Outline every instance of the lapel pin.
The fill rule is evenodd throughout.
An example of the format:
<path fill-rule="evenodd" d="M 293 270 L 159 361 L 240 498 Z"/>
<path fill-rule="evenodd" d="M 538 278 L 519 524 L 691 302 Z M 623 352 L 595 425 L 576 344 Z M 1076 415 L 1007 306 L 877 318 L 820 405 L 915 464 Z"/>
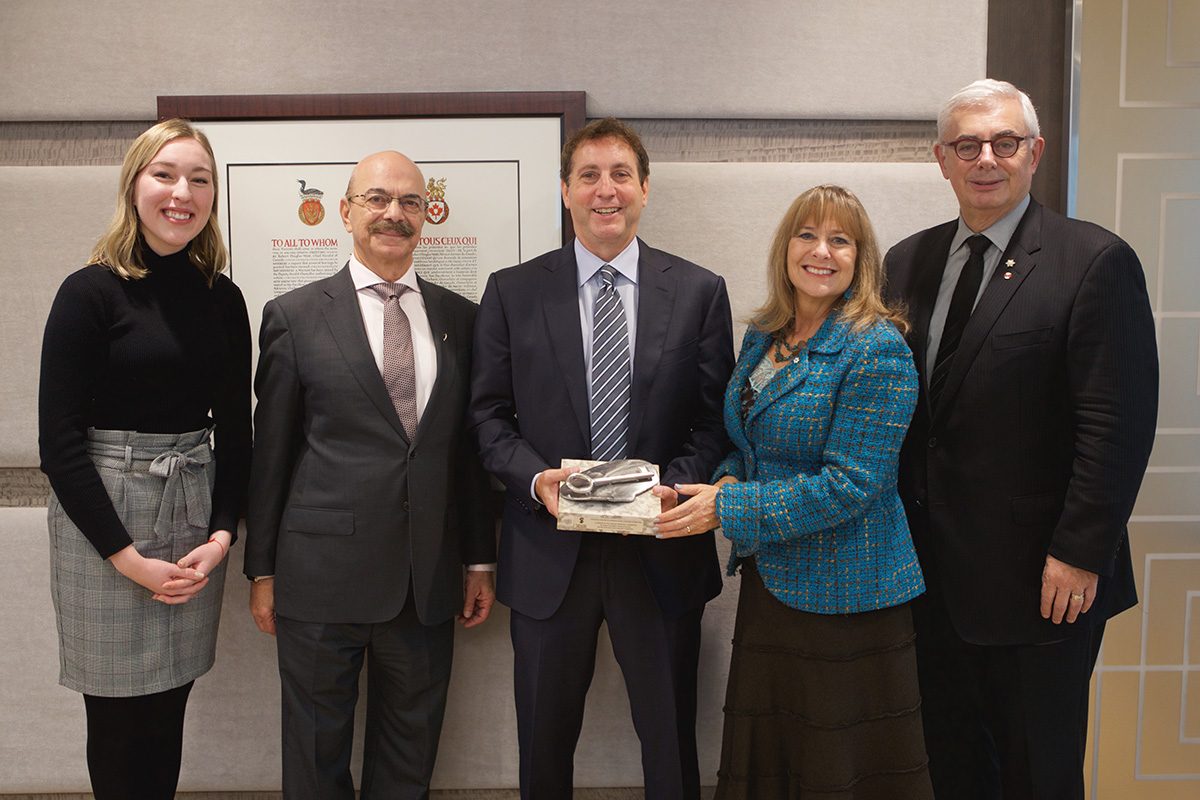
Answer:
<path fill-rule="evenodd" d="M 1003 280 L 1010 280 L 1013 276 L 1014 273 L 1010 270 L 1015 266 L 1015 260 L 1009 258 L 1004 265 L 1009 269 L 1003 275 Z"/>
<path fill-rule="evenodd" d="M 442 339 L 443 342 L 447 341 L 448 337 L 448 333 L 443 332 Z"/>
<path fill-rule="evenodd" d="M 1010 271 L 1006 271 L 1003 275 L 1003 279 L 1005 280 L 1009 280 L 1013 277 L 1013 273 Z"/>

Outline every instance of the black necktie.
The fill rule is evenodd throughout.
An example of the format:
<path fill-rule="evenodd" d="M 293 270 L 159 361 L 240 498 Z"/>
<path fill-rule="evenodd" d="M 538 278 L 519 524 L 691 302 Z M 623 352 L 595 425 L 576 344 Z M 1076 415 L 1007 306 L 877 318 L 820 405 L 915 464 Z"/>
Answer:
<path fill-rule="evenodd" d="M 991 241 L 985 236 L 976 234 L 965 241 L 971 252 L 955 286 L 939 345 L 935 364 L 929 382 L 929 391 L 931 407 L 936 409 L 940 394 L 952 365 L 963 332 L 971 315 L 982 279 L 984 264 L 984 254 Z"/>

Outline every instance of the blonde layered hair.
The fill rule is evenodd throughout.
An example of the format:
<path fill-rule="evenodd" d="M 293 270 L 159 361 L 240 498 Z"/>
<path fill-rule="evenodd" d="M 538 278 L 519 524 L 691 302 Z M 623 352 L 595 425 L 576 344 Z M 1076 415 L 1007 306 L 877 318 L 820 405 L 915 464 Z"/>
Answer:
<path fill-rule="evenodd" d="M 189 258 L 211 285 L 227 264 L 228 258 L 217 220 L 219 195 L 215 158 L 207 137 L 184 119 L 170 119 L 158 123 L 139 135 L 125 155 L 120 176 L 116 210 L 107 229 L 94 246 L 90 256 L 90 263 L 104 264 L 122 279 L 133 280 L 144 278 L 149 272 L 142 261 L 138 244 L 139 224 L 134 198 L 137 180 L 142 171 L 165 145 L 176 139 L 189 138 L 198 142 L 208 154 L 212 168 L 213 205 L 207 222 L 204 227 L 190 243 Z"/>
<path fill-rule="evenodd" d="M 794 287 L 788 277 L 787 260 L 790 241 L 807 221 L 832 221 L 854 240 L 857 250 L 854 274 L 849 289 L 849 298 L 838 301 L 839 312 L 856 333 L 881 320 L 891 322 L 902 332 L 907 332 L 908 324 L 902 309 L 889 306 L 881 296 L 885 280 L 881 253 L 869 218 L 859 199 L 847 189 L 834 185 L 819 185 L 804 192 L 792 202 L 778 226 L 768 253 L 768 299 L 753 314 L 749 322 L 757 329 L 770 334 L 786 333 L 795 321 Z"/>

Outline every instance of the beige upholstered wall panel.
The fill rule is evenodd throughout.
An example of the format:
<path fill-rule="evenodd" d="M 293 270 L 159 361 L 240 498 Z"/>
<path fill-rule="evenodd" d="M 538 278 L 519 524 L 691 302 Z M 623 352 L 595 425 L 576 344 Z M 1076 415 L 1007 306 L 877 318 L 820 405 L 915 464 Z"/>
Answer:
<path fill-rule="evenodd" d="M 41 338 L 53 297 L 64 276 L 84 265 L 92 246 L 112 216 L 119 167 L 0 167 L 0 241 L 5 243 L 0 256 L 0 350 L 5 355 L 0 361 L 0 467 L 28 467 L 37 465 L 36 404 Z"/>
<path fill-rule="evenodd" d="M 590 116 L 693 117 L 930 118 L 942 98 L 985 72 L 986 0 L 911 0 L 905 3 L 746 0 L 735 5 L 714 2 L 615 0 L 597 8 L 540 0 L 505 2 L 397 3 L 215 0 L 181 5 L 120 0 L 5 0 L 0 6 L 0 119 L 146 119 L 155 116 L 155 95 L 534 90 L 587 90 Z"/>
<path fill-rule="evenodd" d="M 728 282 L 735 323 L 735 344 L 740 342 L 743 319 L 765 299 L 765 258 L 774 230 L 790 202 L 804 190 L 820 183 L 842 184 L 856 193 L 872 218 L 883 251 L 910 233 L 957 216 L 954 194 L 934 163 L 895 164 L 863 163 L 720 164 L 690 163 L 652 164 L 650 197 L 639 232 L 649 243 L 684 256 L 723 275 Z"/>

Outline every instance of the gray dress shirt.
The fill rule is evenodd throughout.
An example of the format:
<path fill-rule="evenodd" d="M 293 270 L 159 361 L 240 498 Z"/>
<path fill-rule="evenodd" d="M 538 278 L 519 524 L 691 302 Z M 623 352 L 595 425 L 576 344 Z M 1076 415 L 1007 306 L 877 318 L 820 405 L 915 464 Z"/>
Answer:
<path fill-rule="evenodd" d="M 960 216 L 957 230 L 951 242 L 949 253 L 931 316 L 928 334 L 926 367 L 924 373 L 927 389 L 929 378 L 932 374 L 951 301 L 956 285 L 969 256 L 969 248 L 965 246 L 966 240 L 977 233 L 987 236 L 991 244 L 984 253 L 984 269 L 979 289 L 975 299 L 975 305 L 986 289 L 1014 232 L 1030 203 L 1029 194 L 1007 214 L 983 231 L 972 231 Z"/>

